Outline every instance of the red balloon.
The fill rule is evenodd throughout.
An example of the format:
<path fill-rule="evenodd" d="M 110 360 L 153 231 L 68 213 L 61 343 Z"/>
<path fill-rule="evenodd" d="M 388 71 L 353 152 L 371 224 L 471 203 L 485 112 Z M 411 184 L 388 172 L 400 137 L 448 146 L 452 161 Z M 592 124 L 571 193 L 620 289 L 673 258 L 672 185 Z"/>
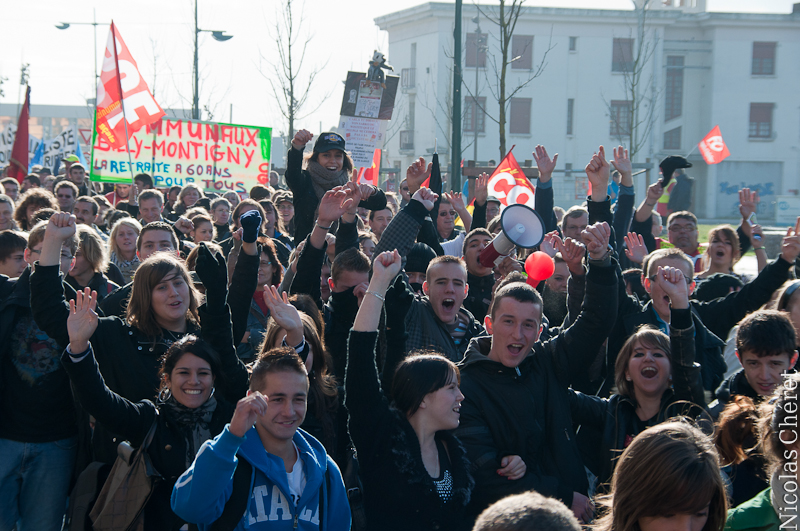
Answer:
<path fill-rule="evenodd" d="M 538 285 L 542 281 L 548 279 L 554 273 L 555 267 L 553 259 L 547 254 L 541 251 L 537 251 L 528 256 L 525 262 L 525 271 L 528 275 L 528 283 L 534 286 Z"/>

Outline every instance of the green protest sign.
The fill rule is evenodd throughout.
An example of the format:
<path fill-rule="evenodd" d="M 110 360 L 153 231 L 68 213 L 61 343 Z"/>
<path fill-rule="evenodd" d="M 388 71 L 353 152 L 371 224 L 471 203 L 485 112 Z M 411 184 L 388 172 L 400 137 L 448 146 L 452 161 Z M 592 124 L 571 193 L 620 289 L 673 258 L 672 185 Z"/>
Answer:
<path fill-rule="evenodd" d="M 263 127 L 164 118 L 159 122 L 133 133 L 129 140 L 130 157 L 124 148 L 115 150 L 94 130 L 90 177 L 92 181 L 115 183 L 130 183 L 134 174 L 145 173 L 152 175 L 156 187 L 183 186 L 192 182 L 207 191 L 222 192 L 229 191 L 246 192 L 256 184 L 269 184 L 271 137 L 271 128 Z"/>

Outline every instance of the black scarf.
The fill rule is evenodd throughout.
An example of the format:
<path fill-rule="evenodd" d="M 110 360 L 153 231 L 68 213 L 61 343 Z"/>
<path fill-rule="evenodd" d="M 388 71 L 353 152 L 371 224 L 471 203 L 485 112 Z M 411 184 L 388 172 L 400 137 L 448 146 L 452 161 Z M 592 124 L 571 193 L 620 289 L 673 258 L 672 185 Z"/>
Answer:
<path fill-rule="evenodd" d="M 180 429 L 186 441 L 186 463 L 187 467 L 191 465 L 201 445 L 207 440 L 211 439 L 210 423 L 217 404 L 216 400 L 212 393 L 208 400 L 201 406 L 197 408 L 189 408 L 181 404 L 171 395 L 161 403 L 161 409 L 165 410 L 169 417 Z"/>

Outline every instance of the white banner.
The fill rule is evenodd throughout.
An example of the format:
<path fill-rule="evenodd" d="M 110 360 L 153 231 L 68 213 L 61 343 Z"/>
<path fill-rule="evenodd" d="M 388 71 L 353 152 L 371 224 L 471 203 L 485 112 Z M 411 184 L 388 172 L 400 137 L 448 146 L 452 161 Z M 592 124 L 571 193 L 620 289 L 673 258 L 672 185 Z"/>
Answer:
<path fill-rule="evenodd" d="M 355 167 L 364 167 L 368 168 L 372 166 L 374 151 L 383 145 L 387 121 L 367 118 L 340 116 L 338 131 L 345 139 L 346 147 L 352 158 Z"/>

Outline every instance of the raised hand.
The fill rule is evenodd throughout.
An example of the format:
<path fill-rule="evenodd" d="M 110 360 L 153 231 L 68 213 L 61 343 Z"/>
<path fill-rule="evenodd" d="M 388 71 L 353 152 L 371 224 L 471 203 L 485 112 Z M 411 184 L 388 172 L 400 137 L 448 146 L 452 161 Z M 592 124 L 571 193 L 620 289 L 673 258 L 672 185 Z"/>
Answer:
<path fill-rule="evenodd" d="M 504 278 L 510 273 L 515 271 L 519 272 L 523 272 L 523 268 L 520 262 L 514 258 L 510 256 L 505 256 L 501 262 L 494 268 L 497 274 Z"/>
<path fill-rule="evenodd" d="M 600 146 L 597 153 L 595 153 L 590 161 L 585 168 L 588 179 L 592 187 L 592 200 L 597 201 L 603 201 L 607 196 L 607 192 L 610 174 L 610 166 L 605 157 L 604 147 Z"/>
<path fill-rule="evenodd" d="M 592 519 L 594 515 L 594 504 L 591 499 L 580 493 L 574 491 L 573 496 L 573 501 L 571 507 L 572 512 L 581 523 L 588 524 Z"/>
<path fill-rule="evenodd" d="M 85 352 L 88 348 L 89 341 L 98 326 L 98 316 L 95 311 L 97 300 L 97 293 L 88 287 L 81 290 L 77 291 L 76 298 L 70 301 L 70 312 L 67 321 L 67 326 L 70 342 L 70 351 L 74 354 L 79 354 Z"/>
<path fill-rule="evenodd" d="M 347 188 L 342 186 L 338 186 L 324 193 L 318 208 L 318 224 L 325 226 L 329 226 L 338 219 L 346 212 L 351 204 L 345 202 L 348 198 Z"/>
<path fill-rule="evenodd" d="M 64 212 L 60 212 L 51 216 L 45 230 L 45 237 L 61 242 L 66 240 L 73 236 L 76 232 L 76 219 L 74 215 Z"/>
<path fill-rule="evenodd" d="M 506 456 L 501 459 L 501 468 L 497 470 L 498 475 L 506 477 L 510 480 L 516 480 L 521 479 L 525 475 L 527 468 L 525 463 L 519 455 L 512 455 L 510 456 Z"/>
<path fill-rule="evenodd" d="M 608 223 L 603 222 L 587 226 L 581 235 L 583 241 L 586 245 L 590 258 L 594 260 L 598 260 L 605 257 L 608 247 L 611 231 Z"/>
<path fill-rule="evenodd" d="M 412 194 L 412 200 L 416 200 L 423 204 L 424 207 L 430 212 L 433 208 L 435 203 L 439 196 L 428 188 L 420 188 Z"/>
<path fill-rule="evenodd" d="M 229 426 L 229 431 L 234 435 L 241 438 L 252 428 L 258 418 L 267 414 L 268 406 L 268 397 L 263 395 L 257 391 L 249 392 L 247 396 L 239 400 Z"/>
<path fill-rule="evenodd" d="M 757 191 L 752 191 L 748 188 L 739 189 L 739 210 L 743 220 L 742 226 L 744 226 L 750 216 L 757 211 L 758 204 L 760 201 Z"/>
<path fill-rule="evenodd" d="M 262 219 L 260 213 L 256 210 L 251 210 L 241 215 L 239 219 L 240 224 L 243 230 L 242 241 L 246 243 L 253 243 L 257 241 L 258 236 L 262 223 Z"/>
<path fill-rule="evenodd" d="M 424 181 L 429 177 L 432 169 L 432 163 L 429 163 L 426 169 L 425 160 L 423 157 L 421 157 L 415 161 L 407 168 L 406 177 L 409 188 L 409 193 L 413 195 L 421 186 Z"/>
<path fill-rule="evenodd" d="M 556 239 L 557 248 L 568 267 L 571 275 L 576 276 L 582 276 L 584 272 L 582 263 L 583 259 L 586 254 L 586 247 L 580 242 L 568 237 L 562 242 L 560 238 Z"/>
<path fill-rule="evenodd" d="M 541 251 L 546 253 L 552 258 L 558 253 L 557 241 L 561 242 L 557 231 L 552 231 L 544 236 L 543 240 L 539 247 Z"/>
<path fill-rule="evenodd" d="M 190 233 L 194 228 L 192 221 L 182 216 L 177 220 L 175 221 L 174 226 L 177 229 L 183 234 L 186 235 Z"/>
<path fill-rule="evenodd" d="M 626 244 L 625 254 L 631 261 L 641 265 L 648 253 L 648 251 L 643 238 L 640 234 L 629 232 L 624 238 L 625 246 Z"/>
<path fill-rule="evenodd" d="M 465 204 L 462 192 L 455 192 L 451 191 L 450 193 L 445 193 L 443 194 L 451 204 L 455 210 L 459 213 L 465 209 Z"/>
<path fill-rule="evenodd" d="M 478 205 L 483 206 L 488 199 L 488 189 L 489 175 L 484 172 L 476 179 L 475 186 L 475 203 Z"/>
<path fill-rule="evenodd" d="M 291 346 L 299 345 L 302 341 L 303 335 L 303 324 L 301 318 L 297 309 L 289 303 L 286 292 L 279 294 L 275 286 L 271 286 L 265 285 L 263 297 L 270 313 L 270 317 L 282 328 L 287 332 L 286 339 L 286 343 Z"/>
<path fill-rule="evenodd" d="M 632 177 L 632 165 L 629 156 L 629 151 L 621 146 L 614 148 L 613 153 L 614 159 L 610 162 L 620 174 L 622 178 L 622 184 L 629 186 L 631 185 L 626 183 L 626 176 L 629 181 Z"/>
<path fill-rule="evenodd" d="M 535 161 L 536 161 L 539 172 L 539 182 L 548 182 L 552 176 L 552 173 L 556 166 L 558 156 L 557 152 L 551 160 L 545 147 L 541 145 L 537 145 L 532 153 Z"/>
<path fill-rule="evenodd" d="M 798 217 L 794 228 L 788 228 L 786 236 L 783 239 L 781 249 L 781 258 L 790 263 L 794 263 L 800 253 L 800 217 Z"/>
<path fill-rule="evenodd" d="M 394 251 L 386 251 L 381 253 L 374 259 L 373 266 L 373 275 L 370 287 L 376 287 L 385 291 L 400 271 L 402 261 L 396 248 Z"/>
<path fill-rule="evenodd" d="M 675 309 L 687 309 L 689 306 L 689 288 L 684 273 L 678 268 L 666 266 L 666 267 L 659 266 L 656 273 L 654 281 L 660 286 L 670 299 L 671 307 Z"/>
<path fill-rule="evenodd" d="M 656 181 L 656 182 L 649 186 L 647 190 L 646 203 L 654 207 L 663 194 L 665 190 L 661 184 L 660 180 Z"/>
<path fill-rule="evenodd" d="M 305 129 L 300 129 L 302 130 L 297 131 L 291 143 L 295 149 L 303 150 L 306 144 L 311 141 L 314 135 Z"/>

